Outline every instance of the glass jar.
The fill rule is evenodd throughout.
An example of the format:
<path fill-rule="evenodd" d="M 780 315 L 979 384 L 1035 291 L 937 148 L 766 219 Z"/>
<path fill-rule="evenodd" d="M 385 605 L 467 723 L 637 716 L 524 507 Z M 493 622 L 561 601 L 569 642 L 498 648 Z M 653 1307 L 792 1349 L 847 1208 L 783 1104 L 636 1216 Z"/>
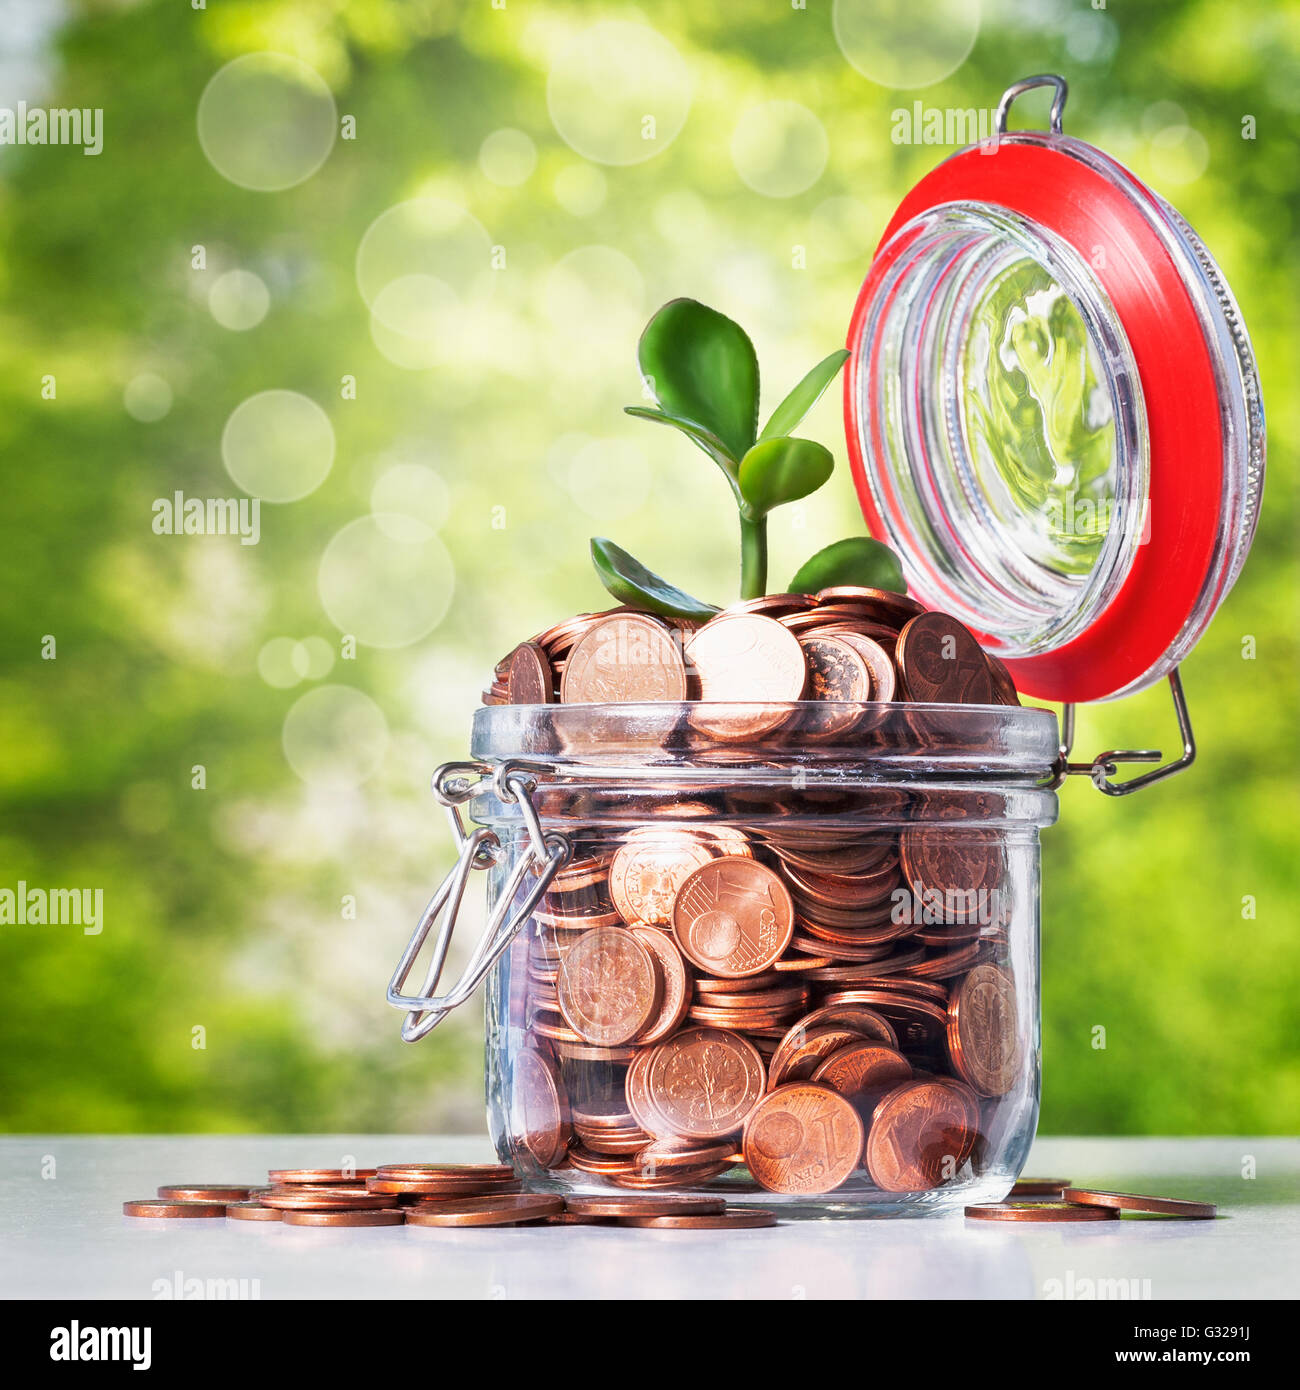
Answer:
<path fill-rule="evenodd" d="M 488 973 L 486 1053 L 488 1120 L 497 1151 L 535 1190 L 709 1192 L 832 1215 L 943 1211 L 1007 1195 L 1034 1136 L 1039 1096 L 1039 829 L 1056 819 L 1056 793 L 1042 784 L 1057 758 L 1056 719 L 1044 710 L 940 705 L 801 704 L 498 706 L 477 711 L 472 748 L 482 780 L 472 790 L 463 765 L 439 786 L 479 827 L 465 848 L 488 871 L 489 927 L 467 970 Z M 413 1033 L 437 1018 L 414 1014 Z"/>

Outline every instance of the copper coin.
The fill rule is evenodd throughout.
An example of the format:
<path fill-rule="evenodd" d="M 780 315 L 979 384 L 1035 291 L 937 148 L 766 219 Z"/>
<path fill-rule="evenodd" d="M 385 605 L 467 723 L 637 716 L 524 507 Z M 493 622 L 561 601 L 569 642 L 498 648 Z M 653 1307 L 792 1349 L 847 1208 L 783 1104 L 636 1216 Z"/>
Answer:
<path fill-rule="evenodd" d="M 623 613 L 597 623 L 578 641 L 568 655 L 561 682 L 561 698 L 564 703 L 677 702 L 686 697 L 686 672 L 681 651 L 664 624 L 642 614 Z"/>
<path fill-rule="evenodd" d="M 772 706 L 801 700 L 807 681 L 807 666 L 797 638 L 778 622 L 757 614 L 726 614 L 709 621 L 694 635 L 686 649 L 686 658 L 699 690 L 699 701 L 710 703 L 745 704 L 748 708 L 713 715 L 696 709 L 691 711 L 691 724 L 703 732 L 734 738 L 755 737 L 778 726 L 786 719 L 790 711 Z"/>
<path fill-rule="evenodd" d="M 870 700 L 872 691 L 871 672 L 862 654 L 851 644 L 839 637 L 816 634 L 798 638 L 808 670 L 807 698 L 812 701 L 857 704 Z M 826 737 L 845 732 L 857 723 L 860 713 L 857 709 L 814 711 L 811 723 L 806 722 L 800 727 L 805 736 Z"/>
<path fill-rule="evenodd" d="M 413 1226 L 482 1226 L 511 1225 L 557 1215 L 565 1209 L 565 1200 L 558 1195 L 527 1193 L 512 1195 L 476 1197 L 436 1208 L 411 1208 L 406 1213 L 407 1223 Z"/>
<path fill-rule="evenodd" d="M 252 1189 L 248 1186 L 222 1184 L 179 1184 L 160 1186 L 157 1190 L 157 1196 L 162 1199 L 219 1202 L 229 1202 L 247 1200 Z"/>
<path fill-rule="evenodd" d="M 352 1210 L 393 1208 L 397 1205 L 392 1194 L 378 1187 L 364 1192 L 319 1186 L 302 1185 L 271 1190 L 260 1198 L 261 1204 L 283 1210 Z"/>
<path fill-rule="evenodd" d="M 705 1215 L 693 1214 L 625 1217 L 620 1219 L 619 1224 L 634 1228 L 679 1230 L 752 1229 L 771 1227 L 778 1223 L 773 1212 L 751 1208 L 732 1208 L 723 1212 Z"/>
<path fill-rule="evenodd" d="M 163 1199 L 145 1199 L 123 1202 L 123 1212 L 126 1216 L 149 1218 L 209 1218 L 224 1217 L 227 1205 L 223 1203 Z"/>
<path fill-rule="evenodd" d="M 693 832 L 664 830 L 653 838 L 628 839 L 615 854 L 610 869 L 610 893 L 616 907 L 629 925 L 666 926 L 671 922 L 673 903 L 679 889 L 689 876 L 716 856 L 717 846 Z"/>
<path fill-rule="evenodd" d="M 654 1047 L 637 1050 L 625 1075 L 625 1098 L 640 1127 L 650 1133 L 667 1138 L 673 1137 L 673 1128 L 655 1109 L 648 1085 L 648 1071 L 655 1052 Z"/>
<path fill-rule="evenodd" d="M 622 1096 L 599 1099 L 590 1099 L 572 1107 L 572 1119 L 575 1124 L 594 1129 L 599 1128 L 614 1131 L 635 1129 L 639 1127 L 635 1117 L 628 1108 Z"/>
<path fill-rule="evenodd" d="M 615 1065 L 624 1065 L 630 1062 L 636 1054 L 637 1049 L 632 1047 L 605 1048 L 590 1046 L 583 1044 L 558 1041 L 552 1046 L 556 1056 L 563 1059 L 593 1063 L 605 1063 Z"/>
<path fill-rule="evenodd" d="M 900 632 L 896 650 L 896 659 L 904 690 L 910 700 L 925 702 L 993 704 L 993 684 L 983 649 L 965 626 L 951 616 L 935 612 L 926 612 L 909 620 Z"/>
<path fill-rule="evenodd" d="M 511 1073 L 510 1114 L 511 1131 L 536 1162 L 543 1168 L 553 1167 L 565 1154 L 571 1135 L 571 1120 L 567 1094 L 557 1069 L 547 1056 L 537 1049 L 524 1047 L 515 1054 Z"/>
<path fill-rule="evenodd" d="M 679 1028 L 690 1006 L 691 994 L 689 975 L 681 954 L 672 938 L 662 931 L 647 927 L 633 927 L 632 934 L 647 950 L 655 961 L 659 983 L 657 1012 L 635 1041 L 643 1045 L 658 1042 L 669 1036 Z"/>
<path fill-rule="evenodd" d="M 565 1211 L 544 1218 L 536 1224 L 543 1226 L 611 1226 L 618 1224 L 611 1218 L 593 1217 Z"/>
<path fill-rule="evenodd" d="M 1067 1187 L 1062 1198 L 1068 1204 L 1079 1204 L 1087 1210 L 1112 1210 L 1117 1213 L 1123 1210 L 1189 1219 L 1216 1219 L 1217 1209 L 1215 1204 L 1185 1200 Z"/>
<path fill-rule="evenodd" d="M 701 1002 L 707 1002 L 707 997 L 712 995 L 737 996 L 789 986 L 790 982 L 784 979 L 774 970 L 753 976 L 729 979 L 698 978 L 693 982 L 696 995 L 701 996 Z"/>
<path fill-rule="evenodd" d="M 738 1130 L 765 1090 L 766 1072 L 761 1056 L 751 1042 L 729 1030 L 705 1027 L 685 1030 L 655 1049 L 646 1070 L 645 1083 L 653 1114 L 665 1121 L 678 1136 L 711 1140 Z"/>
<path fill-rule="evenodd" d="M 730 1166 L 734 1143 L 729 1137 L 725 1142 L 709 1144 L 675 1139 L 659 1139 L 645 1146 L 639 1153 L 636 1169 L 639 1173 L 650 1175 L 671 1171 L 711 1166 L 722 1162 Z"/>
<path fill-rule="evenodd" d="M 607 1177 L 634 1170 L 636 1165 L 636 1154 L 614 1155 L 603 1154 L 588 1149 L 581 1145 L 575 1144 L 570 1150 L 567 1157 L 567 1164 L 581 1171 Z"/>
<path fill-rule="evenodd" d="M 934 1188 L 952 1176 L 968 1152 L 974 1127 L 968 1101 L 951 1086 L 937 1081 L 917 1081 L 900 1085 L 880 1099 L 874 1110 L 865 1148 L 866 1166 L 875 1185 L 890 1192 L 924 1191 Z"/>
<path fill-rule="evenodd" d="M 993 964 L 985 963 L 970 970 L 950 1000 L 947 1033 L 950 1056 L 955 1070 L 981 1096 L 1000 1096 L 1011 1090 L 1018 1078 L 1023 1052 L 1019 1036 L 1018 1012 L 1014 981 L 1008 973 Z"/>
<path fill-rule="evenodd" d="M 508 703 L 530 705 L 550 703 L 554 695 L 554 677 L 546 654 L 540 646 L 526 641 L 515 648 L 506 661 L 506 690 Z"/>
<path fill-rule="evenodd" d="M 861 586 L 842 585 L 828 587 L 818 592 L 815 597 L 819 607 L 828 605 L 848 603 L 871 611 L 879 615 L 879 620 L 899 628 L 912 617 L 925 611 L 920 603 L 904 594 Z"/>
<path fill-rule="evenodd" d="M 226 1207 L 225 1214 L 230 1219 L 257 1222 L 281 1222 L 283 1215 L 282 1210 L 266 1206 L 259 1200 L 248 1200 L 229 1203 Z"/>
<path fill-rule="evenodd" d="M 1020 700 L 1014 680 L 1005 664 L 994 654 L 985 651 L 996 702 L 1000 704 L 1010 706 L 1020 706 Z"/>
<path fill-rule="evenodd" d="M 1092 1221 L 1118 1218 L 1119 1211 L 1102 1207 L 1090 1207 L 1061 1202 L 1008 1202 L 1003 1203 L 967 1206 L 963 1212 L 968 1219 L 999 1221 L 1046 1222 Z"/>
<path fill-rule="evenodd" d="M 541 925 L 560 931 L 566 932 L 591 930 L 603 926 L 614 926 L 622 923 L 622 914 L 616 910 L 589 912 L 560 913 L 551 911 L 535 910 L 533 914 L 533 920 Z"/>
<path fill-rule="evenodd" d="M 406 1224 L 408 1213 L 395 1209 L 318 1210 L 295 1209 L 283 1211 L 282 1220 L 285 1225 L 319 1227 L 388 1227 Z"/>
<path fill-rule="evenodd" d="M 878 702 L 891 702 L 896 693 L 896 675 L 893 660 L 882 645 L 868 636 L 848 630 L 836 630 L 833 635 L 854 649 L 865 663 L 870 675 L 870 700 Z"/>
<path fill-rule="evenodd" d="M 640 1034 L 657 1014 L 660 984 L 653 955 L 627 928 L 613 927 L 587 931 L 567 950 L 560 965 L 557 986 L 560 1009 L 569 1025 L 585 1042 L 608 1047 L 626 1043 Z"/>
<path fill-rule="evenodd" d="M 860 1040 L 860 1034 L 846 1026 L 828 1024 L 811 1028 L 800 1027 L 780 1042 L 771 1059 L 768 1071 L 768 1090 L 774 1090 L 779 1086 L 788 1082 L 812 1079 L 815 1071 L 822 1062 L 837 1051 Z"/>
<path fill-rule="evenodd" d="M 452 1163 L 405 1163 L 399 1164 L 379 1165 L 372 1175 L 381 1178 L 407 1178 L 431 1181 L 441 1180 L 460 1181 L 511 1181 L 514 1177 L 514 1171 L 511 1166 L 502 1164 Z"/>
<path fill-rule="evenodd" d="M 655 1197 L 621 1196 L 610 1195 L 588 1196 L 571 1195 L 564 1202 L 566 1210 L 577 1215 L 619 1218 L 632 1217 L 652 1217 L 717 1214 L 727 1209 L 725 1199 L 719 1197 L 690 1195 Z"/>
<path fill-rule="evenodd" d="M 651 1192 L 669 1189 L 679 1192 L 683 1189 L 698 1188 L 726 1172 L 732 1166 L 729 1162 L 722 1161 L 688 1168 L 662 1169 L 651 1172 L 638 1167 L 608 1176 L 608 1181 L 615 1186 L 642 1192 Z"/>
<path fill-rule="evenodd" d="M 1047 1197 L 1061 1199 L 1064 1190 L 1071 1185 L 1069 1180 L 1020 1178 L 1016 1181 L 1010 1193 L 1010 1198 Z"/>
<path fill-rule="evenodd" d="M 793 934 L 795 913 L 790 894 L 778 874 L 757 860 L 728 855 L 696 869 L 679 889 L 673 906 L 672 925 L 677 942 L 688 959 L 706 972 L 726 978 L 754 975 L 765 971 L 783 954 Z"/>
<path fill-rule="evenodd" d="M 1004 870 L 1002 836 L 996 831 L 962 829 L 951 823 L 907 827 L 900 839 L 901 866 L 913 894 L 914 910 L 918 907 L 927 916 L 950 922 L 989 921 L 998 909 Z"/>
<path fill-rule="evenodd" d="M 757 1182 L 770 1191 L 801 1194 L 829 1192 L 842 1184 L 856 1169 L 861 1159 L 864 1135 L 862 1122 L 851 1104 L 829 1088 L 806 1082 L 797 1082 L 779 1087 L 760 1102 L 746 1122 L 742 1146 L 749 1171 Z"/>
<path fill-rule="evenodd" d="M 835 1000 L 828 998 L 822 1007 L 811 1012 L 788 1035 L 792 1040 L 800 1027 L 806 1030 L 830 1024 L 842 1024 L 863 1037 L 881 1042 L 893 1049 L 898 1048 L 898 1037 L 893 1027 L 886 1019 L 871 1008 L 853 1001 Z"/>
<path fill-rule="evenodd" d="M 869 1041 L 861 1041 L 840 1048 L 818 1064 L 812 1074 L 812 1081 L 828 1086 L 852 1102 L 881 1094 L 911 1079 L 912 1066 L 899 1052 Z"/>
<path fill-rule="evenodd" d="M 356 1169 L 328 1168 L 316 1169 L 272 1170 L 267 1174 L 270 1182 L 277 1185 L 312 1184 L 332 1185 L 354 1181 L 363 1182 L 370 1177 L 375 1175 L 376 1170 L 372 1168 Z"/>
<path fill-rule="evenodd" d="M 552 894 L 563 895 L 583 889 L 604 885 L 607 881 L 612 854 L 602 854 L 586 858 L 573 860 L 559 873 L 554 877 L 548 890 L 548 897 Z"/>

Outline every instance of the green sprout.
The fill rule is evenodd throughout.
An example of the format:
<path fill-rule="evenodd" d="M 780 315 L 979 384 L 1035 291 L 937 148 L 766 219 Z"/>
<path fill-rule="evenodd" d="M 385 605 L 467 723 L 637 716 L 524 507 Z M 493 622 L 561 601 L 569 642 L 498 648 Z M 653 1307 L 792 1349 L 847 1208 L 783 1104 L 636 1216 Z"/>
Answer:
<path fill-rule="evenodd" d="M 752 341 L 736 322 L 697 301 L 684 298 L 670 301 L 654 315 L 641 336 L 638 351 L 639 371 L 657 407 L 626 406 L 629 415 L 671 426 L 686 436 L 719 467 L 728 483 L 738 509 L 741 560 L 740 598 L 753 599 L 768 593 L 768 514 L 779 506 L 802 499 L 820 488 L 833 474 L 833 457 L 823 445 L 791 434 L 840 371 L 850 354 L 841 348 L 825 357 L 790 391 L 759 431 L 759 368 Z M 811 557 L 790 581 L 789 592 L 811 592 L 833 585 L 852 584 L 906 592 L 899 559 L 883 544 L 863 535 L 836 542 Z M 668 616 L 706 619 L 719 610 L 666 582 L 610 540 L 592 538 L 592 560 L 603 585 L 616 599 Z"/>

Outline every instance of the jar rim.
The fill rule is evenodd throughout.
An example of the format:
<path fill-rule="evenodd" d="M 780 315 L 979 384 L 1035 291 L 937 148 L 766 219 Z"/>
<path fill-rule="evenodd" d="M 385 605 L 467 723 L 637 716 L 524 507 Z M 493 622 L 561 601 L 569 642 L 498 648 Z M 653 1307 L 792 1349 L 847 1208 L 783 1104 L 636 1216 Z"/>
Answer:
<path fill-rule="evenodd" d="M 1025 783 L 1041 780 L 1053 772 L 1060 748 L 1057 721 L 1052 710 L 1025 707 L 873 702 L 708 703 L 670 702 L 483 706 L 474 713 L 471 756 L 486 763 L 521 760 L 558 775 L 671 777 L 676 773 L 727 778 L 751 777 L 757 767 L 793 775 L 800 770 L 812 775 L 848 771 L 859 777 L 901 778 L 960 777 Z"/>

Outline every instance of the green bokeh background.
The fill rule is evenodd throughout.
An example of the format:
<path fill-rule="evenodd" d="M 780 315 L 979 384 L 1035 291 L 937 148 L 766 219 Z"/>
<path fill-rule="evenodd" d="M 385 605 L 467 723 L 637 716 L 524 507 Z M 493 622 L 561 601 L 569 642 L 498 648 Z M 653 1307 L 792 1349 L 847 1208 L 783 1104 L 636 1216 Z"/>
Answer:
<path fill-rule="evenodd" d="M 639 392 L 632 349 L 638 325 L 667 297 L 696 295 L 750 328 L 774 399 L 842 337 L 875 241 L 901 194 L 947 150 L 890 142 L 897 107 L 991 107 L 1011 79 L 1046 70 L 1070 76 L 1067 129 L 1111 151 L 1181 209 L 1224 266 L 1254 336 L 1269 417 L 1269 485 L 1251 563 L 1183 672 L 1202 751 L 1194 771 L 1134 798 L 1112 802 L 1073 782 L 1043 847 L 1045 1133 L 1288 1133 L 1300 1115 L 1297 759 L 1296 326 L 1300 4 L 1268 1 L 987 4 L 974 51 L 949 77 L 921 91 L 890 90 L 860 75 L 836 46 L 829 4 L 659 1 L 637 9 L 553 1 L 323 0 L 187 3 L 73 3 L 47 57 L 50 85 L 6 98 L 105 108 L 105 151 L 95 159 L 69 148 L 0 149 L 0 456 L 3 466 L 0 885 L 102 886 L 106 928 L 0 926 L 0 1124 L 10 1130 L 482 1130 L 480 1021 L 471 1007 L 418 1047 L 403 1046 L 383 995 L 390 968 L 451 848 L 426 786 L 432 767 L 465 751 L 470 717 L 492 663 L 518 639 L 602 600 L 585 555 L 588 535 L 605 532 L 691 590 L 725 602 L 735 594 L 731 505 L 713 467 L 674 435 L 622 417 Z M 343 658 L 315 582 L 322 550 L 340 528 L 369 511 L 372 486 L 396 460 L 431 468 L 444 480 L 455 591 L 445 621 L 417 644 Z M 424 193 L 460 202 L 507 252 L 491 300 L 444 366 L 410 371 L 379 350 L 353 273 L 358 242 L 385 208 Z M 678 48 L 694 87 L 678 138 L 646 162 L 618 167 L 585 160 L 559 136 L 547 110 L 547 67 L 566 36 L 605 17 L 647 21 Z M 218 175 L 196 140 L 196 104 L 212 74 L 242 52 L 291 52 L 321 73 L 356 127 L 312 178 L 282 193 L 252 193 Z M 274 387 L 302 392 L 326 408 L 338 441 L 331 475 L 304 501 L 263 508 L 260 544 L 152 533 L 155 497 L 240 495 L 221 464 L 224 421 L 244 398 Z M 318 680 L 275 689 L 258 674 L 262 646 L 283 635 L 326 638 L 338 658 L 324 681 L 368 691 L 390 728 L 383 764 L 362 786 L 321 792 L 298 779 L 281 747 L 285 714 Z M 801 103 L 819 118 L 829 145 L 821 177 L 793 197 L 763 196 L 738 176 L 730 141 L 742 112 L 771 99 Z M 859 529 L 834 391 L 805 428 L 835 451 L 838 474 L 820 495 L 773 518 L 773 580 L 782 581 L 814 548 Z M 1079 751 L 1173 742 L 1168 696 L 1162 689 L 1080 714 Z M 250 332 L 223 329 L 207 307 L 212 282 L 232 267 L 253 270 L 271 289 L 270 313 Z M 479 167 L 482 142 L 503 127 L 526 133 L 537 165 L 521 184 L 495 184 Z M 124 388 L 143 372 L 164 377 L 175 397 L 165 417 L 143 424 L 124 409 Z M 582 483 L 589 441 L 602 441 L 613 481 L 607 497 Z M 1021 120 L 1041 125 L 1046 102 L 1027 98 Z"/>

